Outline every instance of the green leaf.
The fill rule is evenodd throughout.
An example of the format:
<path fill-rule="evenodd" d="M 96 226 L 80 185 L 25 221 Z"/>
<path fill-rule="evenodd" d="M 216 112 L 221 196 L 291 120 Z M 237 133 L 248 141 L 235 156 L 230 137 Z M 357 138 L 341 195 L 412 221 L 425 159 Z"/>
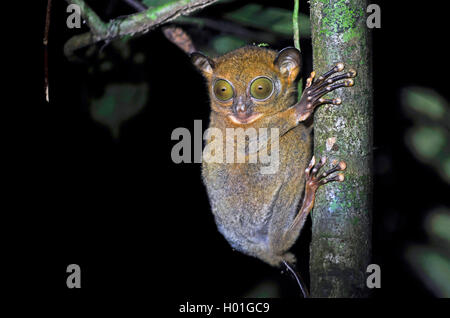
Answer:
<path fill-rule="evenodd" d="M 241 39 L 238 38 L 233 36 L 219 36 L 215 38 L 214 38 L 212 43 L 213 47 L 218 54 L 223 54 L 230 51 L 238 48 L 243 46 L 247 43 Z"/>
<path fill-rule="evenodd" d="M 448 105 L 445 99 L 433 90 L 428 88 L 420 87 L 410 87 L 403 90 L 403 94 L 402 94 L 404 106 L 409 110 L 426 116 L 432 119 L 436 120 L 443 119 L 447 108 L 448 110 Z"/>
<path fill-rule="evenodd" d="M 127 83 L 125 84 L 109 84 L 105 89 L 104 95 L 97 99 L 93 99 L 91 102 L 90 109 L 91 115 L 93 119 L 108 127 L 111 131 L 112 135 L 116 138 L 118 137 L 121 124 L 134 116 L 144 107 L 147 100 L 148 88 L 146 83 L 134 84 Z"/>
<path fill-rule="evenodd" d="M 260 29 L 274 32 L 289 37 L 293 36 L 292 21 L 292 12 L 283 8 L 269 7 L 263 7 L 261 4 L 248 4 L 234 11 L 225 14 L 225 18 L 241 24 Z M 303 14 L 299 14 L 299 29 L 301 37 L 310 37 L 311 30 L 309 17 Z"/>
<path fill-rule="evenodd" d="M 450 297 L 450 259 L 445 254 L 434 248 L 423 246 L 410 246 L 406 252 L 406 257 L 418 275 L 428 288 L 438 297 Z"/>
<path fill-rule="evenodd" d="M 450 183 L 450 157 L 446 157 L 448 158 L 444 159 L 443 166 L 443 171 L 446 178 L 448 183 Z"/>
<path fill-rule="evenodd" d="M 430 159 L 438 156 L 438 155 L 443 149 L 447 142 L 447 138 L 444 130 L 437 126 L 417 126 L 412 128 L 409 132 L 407 136 L 409 142 L 408 142 L 411 146 L 413 151 L 420 156 L 426 159 Z"/>
<path fill-rule="evenodd" d="M 450 246 L 450 210 L 445 208 L 440 208 L 435 210 L 427 215 L 425 225 L 426 229 L 430 236 L 435 237 L 441 240 L 446 242 Z"/>

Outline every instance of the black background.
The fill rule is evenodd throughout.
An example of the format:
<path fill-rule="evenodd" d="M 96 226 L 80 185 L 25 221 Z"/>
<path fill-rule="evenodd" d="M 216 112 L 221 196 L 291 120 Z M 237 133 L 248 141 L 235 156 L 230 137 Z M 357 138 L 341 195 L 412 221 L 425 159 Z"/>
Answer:
<path fill-rule="evenodd" d="M 208 98 L 203 80 L 191 65 L 186 55 L 166 40 L 158 29 L 141 37 L 132 44 L 145 48 L 147 76 L 150 87 L 150 102 L 141 113 L 124 124 L 118 142 L 113 139 L 107 129 L 92 120 L 89 115 L 85 89 L 101 79 L 89 77 L 86 65 L 69 63 L 62 53 L 63 43 L 77 32 L 66 28 L 65 1 L 53 1 L 50 41 L 50 105 L 43 100 L 43 47 L 39 45 L 43 35 L 46 1 L 41 1 L 31 42 L 40 48 L 26 59 L 39 71 L 39 78 L 31 83 L 23 97 L 32 97 L 34 101 L 19 130 L 26 135 L 26 146 L 24 150 L 25 174 L 15 189 L 20 193 L 28 193 L 16 201 L 17 212 L 23 223 L 25 246 L 18 253 L 30 260 L 21 265 L 36 264 L 38 271 L 36 286 L 61 297 L 116 295 L 125 296 L 155 292 L 163 298 L 242 296 L 263 280 L 275 280 L 279 285 L 282 297 L 298 297 L 298 289 L 288 276 L 258 260 L 233 251 L 217 231 L 200 176 L 200 164 L 173 164 L 170 154 L 174 142 L 169 139 L 174 128 L 183 127 L 193 130 L 194 119 L 203 119 L 205 128 L 209 113 Z M 443 46 L 446 11 L 436 6 L 415 6 L 413 2 L 377 1 L 382 11 L 382 28 L 373 30 L 374 122 L 374 153 L 375 159 L 373 229 L 373 263 L 380 264 L 382 271 L 382 288 L 373 293 L 374 298 L 421 297 L 432 296 L 405 262 L 403 255 L 405 247 L 412 242 L 426 242 L 423 226 L 425 211 L 446 203 L 448 187 L 433 170 L 418 162 L 405 146 L 404 133 L 411 123 L 400 108 L 400 89 L 411 84 L 433 88 L 448 99 L 448 52 Z M 80 265 L 82 270 L 82 290 L 68 290 L 66 286 L 66 266 L 73 263 Z M 310 233 L 307 228 L 294 248 L 300 260 L 300 271 L 306 274 Z M 304 63 L 303 78 L 311 69 L 311 44 L 302 40 Z M 115 75 L 117 81 L 134 81 L 134 70 L 124 68 Z M 25 85 L 28 74 L 21 72 L 16 77 Z M 307 4 L 302 2 L 302 11 L 307 12 Z M 291 43 L 280 43 L 279 49 Z"/>

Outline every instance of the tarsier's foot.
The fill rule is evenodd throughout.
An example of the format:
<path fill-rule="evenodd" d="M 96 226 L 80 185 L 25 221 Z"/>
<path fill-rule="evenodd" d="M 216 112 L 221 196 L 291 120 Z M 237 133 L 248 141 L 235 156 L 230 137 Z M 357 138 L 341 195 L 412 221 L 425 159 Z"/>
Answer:
<path fill-rule="evenodd" d="M 316 165 L 316 162 L 314 155 L 305 171 L 306 179 L 305 192 L 301 208 L 291 225 L 285 237 L 287 242 L 295 241 L 298 234 L 303 226 L 307 216 L 313 208 L 315 199 L 316 191 L 320 186 L 332 181 L 337 181 L 341 182 L 344 181 L 344 175 L 341 173 L 331 176 L 335 171 L 342 171 L 346 169 L 346 163 L 342 161 L 334 163 L 334 167 L 327 171 L 319 174 L 319 172 L 326 162 L 327 158 L 323 156 Z"/>
<path fill-rule="evenodd" d="M 349 87 L 354 85 L 354 81 L 352 78 L 356 77 L 357 74 L 355 70 L 351 69 L 348 72 L 342 73 L 332 77 L 331 76 L 344 70 L 344 63 L 337 63 L 333 68 L 315 80 L 315 72 L 313 71 L 307 81 L 305 87 L 305 89 L 299 102 L 296 106 L 298 110 L 299 121 L 303 121 L 310 116 L 316 107 L 325 104 L 333 104 L 338 105 L 342 102 L 340 98 L 330 99 L 321 98 L 326 94 L 341 87 Z"/>
<path fill-rule="evenodd" d="M 346 169 L 346 163 L 342 161 L 337 163 L 334 163 L 334 167 L 327 171 L 319 174 L 319 172 L 326 162 L 327 158 L 323 156 L 317 164 L 314 156 L 313 156 L 308 167 L 305 169 L 306 181 L 306 193 L 313 196 L 318 187 L 329 182 L 333 181 L 337 181 L 341 182 L 344 181 L 344 175 L 345 174 L 341 173 L 331 176 L 330 175 L 338 171 L 342 171 Z M 312 197 L 307 199 L 313 199 Z"/>

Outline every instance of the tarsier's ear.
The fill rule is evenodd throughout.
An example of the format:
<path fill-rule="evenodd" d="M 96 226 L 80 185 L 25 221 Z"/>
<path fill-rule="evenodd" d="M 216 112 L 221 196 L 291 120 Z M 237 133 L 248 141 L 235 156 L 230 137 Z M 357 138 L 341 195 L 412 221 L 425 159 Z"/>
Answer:
<path fill-rule="evenodd" d="M 280 51 L 277 55 L 273 63 L 280 70 L 281 74 L 287 77 L 289 83 L 293 82 L 296 78 L 300 70 L 301 64 L 301 54 L 296 48 L 292 47 L 287 47 Z"/>
<path fill-rule="evenodd" d="M 190 55 L 192 63 L 205 75 L 208 76 L 212 75 L 214 66 L 214 62 L 211 59 L 199 52 L 195 52 Z"/>

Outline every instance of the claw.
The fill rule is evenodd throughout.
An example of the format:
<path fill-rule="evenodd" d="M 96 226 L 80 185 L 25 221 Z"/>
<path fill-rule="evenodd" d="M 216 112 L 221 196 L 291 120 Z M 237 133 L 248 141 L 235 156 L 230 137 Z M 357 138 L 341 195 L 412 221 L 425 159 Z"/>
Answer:
<path fill-rule="evenodd" d="M 310 87 L 315 76 L 315 71 L 313 71 L 312 73 L 311 71 L 310 77 L 307 78 L 306 84 L 306 88 L 309 88 Z"/>
<path fill-rule="evenodd" d="M 350 80 L 345 81 L 345 86 L 349 86 L 347 87 L 352 86 L 354 85 L 354 80 L 352 79 L 348 79 Z"/>
<path fill-rule="evenodd" d="M 315 157 L 314 154 L 308 166 L 305 170 L 306 175 L 309 176 L 310 172 L 310 171 L 315 164 Z"/>
<path fill-rule="evenodd" d="M 327 159 L 327 157 L 326 156 L 322 156 L 321 158 L 320 165 L 322 166 L 326 163 Z"/>

